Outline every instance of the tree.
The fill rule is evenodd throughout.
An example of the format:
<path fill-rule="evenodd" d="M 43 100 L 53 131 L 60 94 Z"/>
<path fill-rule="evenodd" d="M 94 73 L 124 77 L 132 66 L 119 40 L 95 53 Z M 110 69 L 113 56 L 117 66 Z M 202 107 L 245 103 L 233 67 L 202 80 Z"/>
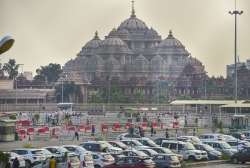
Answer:
<path fill-rule="evenodd" d="M 57 81 L 60 76 L 61 72 L 62 74 L 62 69 L 60 64 L 52 63 L 48 64 L 50 65 L 45 66 L 41 66 L 40 68 L 36 70 L 37 75 L 34 77 L 34 81 L 35 80 L 47 81 L 48 83 L 52 83 Z"/>
<path fill-rule="evenodd" d="M 8 63 L 5 63 L 3 67 L 3 71 L 4 69 L 5 73 L 6 71 L 9 77 L 9 79 L 15 79 L 15 78 L 18 74 L 19 64 L 16 64 L 16 63 L 15 59 L 9 59 Z"/>

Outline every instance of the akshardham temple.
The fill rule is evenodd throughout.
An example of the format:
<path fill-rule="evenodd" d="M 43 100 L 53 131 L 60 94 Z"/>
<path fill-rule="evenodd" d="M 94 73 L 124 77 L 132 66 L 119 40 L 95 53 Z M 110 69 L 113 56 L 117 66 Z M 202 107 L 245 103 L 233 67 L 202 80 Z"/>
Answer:
<path fill-rule="evenodd" d="M 158 94 L 171 96 L 173 100 L 178 95 L 188 95 L 192 97 L 200 97 L 203 93 L 204 76 L 206 76 L 204 67 L 200 61 L 192 56 L 181 42 L 175 38 L 174 33 L 170 30 L 167 38 L 162 38 L 154 28 L 148 26 L 136 16 L 134 6 L 132 4 L 132 11 L 130 17 L 121 23 L 117 28 L 113 28 L 104 39 L 100 38 L 97 31 L 93 38 L 83 46 L 76 58 L 68 61 L 63 68 L 63 80 L 72 81 L 82 86 L 82 93 L 87 94 L 97 90 L 110 88 L 114 85 L 119 88 L 123 94 L 128 95 L 133 99 L 133 94 L 141 93 L 146 96 L 146 101 L 151 101 L 158 88 Z M 161 90 L 159 92 L 159 86 L 161 86 Z"/>

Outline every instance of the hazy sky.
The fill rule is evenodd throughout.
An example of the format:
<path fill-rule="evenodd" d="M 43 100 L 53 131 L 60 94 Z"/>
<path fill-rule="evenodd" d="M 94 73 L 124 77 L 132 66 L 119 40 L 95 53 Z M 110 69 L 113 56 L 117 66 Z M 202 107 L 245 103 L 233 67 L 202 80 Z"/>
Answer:
<path fill-rule="evenodd" d="M 12 49 L 1 56 L 1 62 L 5 62 L 10 58 L 16 59 L 18 63 L 24 64 L 23 70 L 28 71 L 33 71 L 42 65 L 46 65 L 50 62 L 63 64 L 68 60 L 75 57 L 85 43 L 93 38 L 94 33 L 97 29 L 102 39 L 115 27 L 130 16 L 131 6 L 130 0 L 0 0 L 0 37 L 6 34 L 12 35 L 16 41 Z M 229 10 L 234 9 L 234 0 L 136 0 L 135 5 L 136 13 L 137 17 L 144 21 L 150 27 L 154 27 L 164 39 L 168 35 L 169 29 L 172 29 L 175 37 L 181 41 L 192 55 L 202 61 L 210 75 L 225 75 L 226 69 L 226 64 L 233 63 L 234 43 L 234 37 L 233 30 L 234 18 L 228 14 Z M 250 0 L 238 0 L 238 8 L 244 10 L 244 14 L 239 18 L 239 50 L 240 60 L 244 61 L 250 57 Z"/>

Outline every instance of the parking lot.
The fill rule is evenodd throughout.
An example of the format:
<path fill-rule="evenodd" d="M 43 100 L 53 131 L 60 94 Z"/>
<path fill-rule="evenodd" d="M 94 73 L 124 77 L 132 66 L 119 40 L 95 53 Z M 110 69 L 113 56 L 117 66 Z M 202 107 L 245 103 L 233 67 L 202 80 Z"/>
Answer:
<path fill-rule="evenodd" d="M 229 164 L 220 164 L 218 165 L 213 165 L 203 166 L 199 166 L 199 168 L 250 168 L 250 164 L 243 165 Z"/>

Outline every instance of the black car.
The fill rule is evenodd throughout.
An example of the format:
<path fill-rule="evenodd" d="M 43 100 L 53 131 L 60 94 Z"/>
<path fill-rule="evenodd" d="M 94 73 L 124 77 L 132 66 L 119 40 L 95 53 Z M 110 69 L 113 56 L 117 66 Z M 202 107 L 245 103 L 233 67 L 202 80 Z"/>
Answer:
<path fill-rule="evenodd" d="M 231 161 L 236 164 L 237 163 L 242 162 L 240 163 L 244 163 L 250 161 L 250 147 L 246 147 L 248 148 L 245 148 L 236 153 L 231 157 Z"/>

